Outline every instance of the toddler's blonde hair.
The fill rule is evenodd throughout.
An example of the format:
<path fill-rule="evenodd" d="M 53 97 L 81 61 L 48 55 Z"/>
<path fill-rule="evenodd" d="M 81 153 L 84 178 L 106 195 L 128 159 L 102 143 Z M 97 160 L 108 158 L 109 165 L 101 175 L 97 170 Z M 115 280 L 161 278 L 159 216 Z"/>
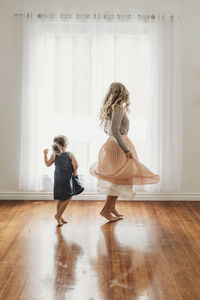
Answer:
<path fill-rule="evenodd" d="M 63 152 L 63 148 L 67 147 L 68 142 L 67 137 L 63 135 L 58 135 L 60 136 L 56 136 L 53 141 L 54 142 L 52 146 L 53 152 L 58 155 L 62 154 Z"/>

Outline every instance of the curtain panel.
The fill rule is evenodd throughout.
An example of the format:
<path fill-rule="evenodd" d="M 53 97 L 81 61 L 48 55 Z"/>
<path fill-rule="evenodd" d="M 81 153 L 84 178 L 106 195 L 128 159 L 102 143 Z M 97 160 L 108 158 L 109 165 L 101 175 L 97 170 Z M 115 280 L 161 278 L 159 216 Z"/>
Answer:
<path fill-rule="evenodd" d="M 103 15 L 95 14 L 86 18 L 62 18 L 63 14 L 53 16 L 28 13 L 24 18 L 23 69 L 22 92 L 21 125 L 20 188 L 25 191 L 51 191 L 53 183 L 53 168 L 47 168 L 43 161 L 43 148 L 51 148 L 54 136 L 61 134 L 66 135 L 69 140 L 69 150 L 73 152 L 79 163 L 79 176 L 86 188 L 87 193 L 96 193 L 96 180 L 89 175 L 89 165 L 97 159 L 99 149 L 108 137 L 99 126 L 98 112 L 109 85 L 114 81 L 122 82 L 130 92 L 130 129 L 129 136 L 132 140 L 138 153 L 140 161 L 144 163 L 155 173 L 160 175 L 161 179 L 160 184 L 135 188 L 139 190 L 157 192 L 170 192 L 179 191 L 181 186 L 181 165 L 182 161 L 180 74 L 179 51 L 179 17 L 167 15 L 145 15 L 139 14 L 133 18 L 120 18 L 116 15 L 104 19 Z"/>

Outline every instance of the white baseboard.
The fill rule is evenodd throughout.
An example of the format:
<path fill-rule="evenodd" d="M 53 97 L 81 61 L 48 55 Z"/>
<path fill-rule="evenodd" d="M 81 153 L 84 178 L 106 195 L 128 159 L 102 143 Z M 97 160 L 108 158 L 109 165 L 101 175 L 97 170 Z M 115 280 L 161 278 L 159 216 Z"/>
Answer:
<path fill-rule="evenodd" d="M 137 201 L 200 201 L 200 193 L 144 193 L 138 192 L 134 200 Z M 0 192 L 0 200 L 53 200 L 53 196 L 52 193 L 48 192 Z M 72 198 L 75 200 L 94 200 L 98 201 L 105 200 L 105 195 L 101 195 L 93 193 L 90 194 L 82 194 Z"/>

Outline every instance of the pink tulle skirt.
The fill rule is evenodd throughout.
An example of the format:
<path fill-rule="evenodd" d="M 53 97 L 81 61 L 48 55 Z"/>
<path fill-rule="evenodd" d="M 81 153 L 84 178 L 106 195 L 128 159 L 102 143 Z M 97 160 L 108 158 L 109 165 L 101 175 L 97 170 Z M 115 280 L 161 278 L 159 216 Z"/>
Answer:
<path fill-rule="evenodd" d="M 127 135 L 122 135 L 122 137 L 129 148 L 133 155 L 133 159 L 127 158 L 126 157 L 123 151 L 116 141 L 114 137 L 110 136 L 105 143 L 101 148 L 99 152 L 98 158 L 98 162 L 92 164 L 90 168 L 90 174 L 98 178 L 99 180 L 99 185 L 101 189 L 105 186 L 107 190 L 116 190 L 112 193 L 120 196 L 120 189 L 127 190 L 125 187 L 126 185 L 129 190 L 129 196 L 125 198 L 131 198 L 130 186 L 135 185 L 155 184 L 160 181 L 159 175 L 154 174 L 145 166 L 139 162 L 137 154 L 135 148 L 133 144 Z M 133 188 L 132 193 L 132 198 L 135 193 Z M 113 185 L 108 185 L 109 182 Z"/>

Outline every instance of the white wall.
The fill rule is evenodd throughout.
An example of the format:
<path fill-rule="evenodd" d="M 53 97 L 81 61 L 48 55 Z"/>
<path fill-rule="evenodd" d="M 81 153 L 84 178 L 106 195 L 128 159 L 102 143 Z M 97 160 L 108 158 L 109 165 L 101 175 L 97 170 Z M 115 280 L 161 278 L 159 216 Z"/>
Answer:
<path fill-rule="evenodd" d="M 23 12 L 26 10 L 36 10 L 41 12 L 60 11 L 60 10 L 81 12 L 96 11 L 128 13 L 126 12 L 138 10 L 145 12 L 169 11 L 181 15 L 181 51 L 183 119 L 183 167 L 182 192 L 200 192 L 200 186 L 199 182 L 200 176 L 200 131 L 199 127 L 200 113 L 200 21 L 199 13 L 200 9 L 200 0 L 146 0 L 88 0 L 84 1 L 78 0 L 15 0 L 1 0 L 0 3 L 0 126 L 1 141 L 0 148 L 0 192 L 10 192 L 18 190 L 19 172 L 20 121 L 21 70 L 22 56 L 21 52 L 22 34 L 21 19 L 13 16 L 14 12 Z"/>

